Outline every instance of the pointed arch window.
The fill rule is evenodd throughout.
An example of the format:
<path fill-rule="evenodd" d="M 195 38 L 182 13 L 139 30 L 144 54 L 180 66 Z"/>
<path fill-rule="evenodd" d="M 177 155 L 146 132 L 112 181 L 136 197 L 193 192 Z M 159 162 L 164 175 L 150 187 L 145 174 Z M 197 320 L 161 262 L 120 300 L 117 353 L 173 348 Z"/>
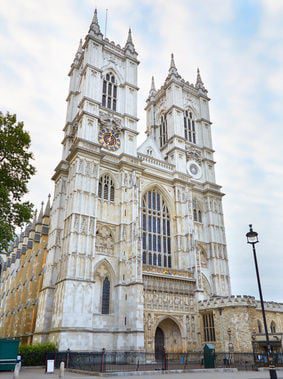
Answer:
<path fill-rule="evenodd" d="M 143 233 L 142 237 L 143 257 L 143 263 L 150 265 L 164 267 L 171 267 L 172 263 L 171 254 L 171 245 L 170 222 L 170 215 L 165 202 L 161 194 L 156 190 L 151 190 L 144 195 L 142 201 L 142 227 Z"/>
<path fill-rule="evenodd" d="M 262 324 L 260 320 L 257 320 L 258 332 L 259 334 L 262 333 Z"/>
<path fill-rule="evenodd" d="M 202 212 L 199 205 L 197 200 L 195 199 L 193 199 L 193 220 L 196 222 L 202 223 L 203 222 L 202 219 Z"/>
<path fill-rule="evenodd" d="M 168 140 L 167 123 L 166 115 L 162 115 L 161 117 L 160 128 L 160 147 L 162 147 L 166 144 Z"/>
<path fill-rule="evenodd" d="M 270 329 L 271 333 L 276 333 L 276 325 L 274 321 L 272 321 L 270 325 Z"/>
<path fill-rule="evenodd" d="M 104 314 L 109 314 L 110 306 L 110 282 L 108 278 L 109 277 L 106 277 L 103 282 L 102 295 L 102 308 L 101 313 Z"/>
<path fill-rule="evenodd" d="M 104 79 L 103 80 L 102 102 L 102 106 L 103 106 L 111 110 L 116 111 L 117 107 L 117 85 L 116 80 L 114 74 L 111 72 L 106 74 Z"/>
<path fill-rule="evenodd" d="M 115 189 L 113 181 L 109 175 L 104 175 L 100 177 L 98 191 L 98 197 L 102 200 L 104 200 L 110 202 L 114 202 L 115 194 Z"/>
<path fill-rule="evenodd" d="M 184 135 L 186 140 L 192 143 L 196 144 L 196 134 L 195 121 L 194 121 L 192 112 L 187 110 L 184 114 Z"/>

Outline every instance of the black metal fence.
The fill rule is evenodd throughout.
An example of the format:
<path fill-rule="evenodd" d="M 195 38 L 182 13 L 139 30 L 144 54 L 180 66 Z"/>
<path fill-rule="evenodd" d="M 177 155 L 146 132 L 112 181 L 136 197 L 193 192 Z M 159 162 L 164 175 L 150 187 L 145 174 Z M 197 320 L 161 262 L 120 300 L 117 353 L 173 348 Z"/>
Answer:
<path fill-rule="evenodd" d="M 47 359 L 55 359 L 55 367 L 59 368 L 60 362 L 64 362 L 66 368 L 87 371 L 104 373 L 114 372 L 147 371 L 181 370 L 205 368 L 204 356 L 202 352 L 179 353 L 162 353 L 157 360 L 154 353 L 136 352 L 112 352 L 108 351 L 94 352 L 79 352 L 68 351 L 64 352 L 51 353 L 47 354 Z M 258 367 L 268 365 L 266 357 L 262 355 L 259 357 L 251 353 L 215 353 L 213 357 L 215 368 L 236 368 L 239 370 L 254 370 Z"/>

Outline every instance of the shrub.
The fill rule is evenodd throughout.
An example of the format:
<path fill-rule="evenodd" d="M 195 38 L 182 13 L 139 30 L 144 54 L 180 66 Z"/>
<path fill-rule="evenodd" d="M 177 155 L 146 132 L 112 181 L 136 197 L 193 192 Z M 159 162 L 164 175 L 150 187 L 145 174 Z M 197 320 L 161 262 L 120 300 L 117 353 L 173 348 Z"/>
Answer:
<path fill-rule="evenodd" d="M 31 345 L 20 345 L 19 354 L 21 355 L 22 359 L 22 364 L 25 366 L 40 366 L 45 365 L 46 361 L 46 354 L 52 352 L 57 352 L 57 348 L 55 344 L 53 343 L 47 342 L 49 343 L 39 343 Z"/>

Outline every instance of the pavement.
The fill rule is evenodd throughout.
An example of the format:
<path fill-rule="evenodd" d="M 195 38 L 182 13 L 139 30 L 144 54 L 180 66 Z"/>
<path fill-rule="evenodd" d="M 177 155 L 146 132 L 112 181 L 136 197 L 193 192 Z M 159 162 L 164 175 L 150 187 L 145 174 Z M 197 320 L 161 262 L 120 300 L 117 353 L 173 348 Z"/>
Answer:
<path fill-rule="evenodd" d="M 257 379 L 270 378 L 269 371 L 241 371 L 239 372 L 227 369 L 225 372 L 214 369 L 207 369 L 205 370 L 189 370 L 185 373 L 180 373 L 164 372 L 164 374 L 148 372 L 146 373 L 136 372 L 137 378 L 152 379 Z M 46 374 L 44 368 L 27 368 L 23 367 L 18 378 L 21 379 L 59 379 L 59 370 L 55 370 L 55 374 Z M 82 374 L 65 371 L 64 379 L 89 379 L 95 375 L 90 375 Z M 0 372 L 0 379 L 13 379 L 14 377 L 13 372 Z M 123 373 L 121 376 L 125 379 L 133 379 L 133 375 L 129 375 L 128 373 Z M 283 379 L 283 371 L 277 371 L 278 379 Z M 107 375 L 107 378 L 117 378 L 117 375 Z M 167 378 L 164 378 L 165 374 Z"/>

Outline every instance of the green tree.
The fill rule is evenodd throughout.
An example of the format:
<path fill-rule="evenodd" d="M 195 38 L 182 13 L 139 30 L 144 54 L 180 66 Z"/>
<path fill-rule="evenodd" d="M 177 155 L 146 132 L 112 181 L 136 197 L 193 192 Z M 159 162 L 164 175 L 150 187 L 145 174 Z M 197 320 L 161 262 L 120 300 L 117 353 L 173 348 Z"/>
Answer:
<path fill-rule="evenodd" d="M 31 151 L 29 151 L 31 140 L 28 132 L 24 130 L 24 126 L 23 122 L 17 122 L 16 116 L 8 113 L 4 116 L 0 111 L 0 252 L 7 250 L 10 241 L 14 239 L 16 227 L 20 227 L 24 224 L 29 221 L 32 215 L 32 211 L 33 205 L 27 201 L 22 201 L 22 197 L 28 192 L 27 188 L 27 184 L 31 177 L 35 172 L 35 167 L 30 163 L 33 158 Z"/>

